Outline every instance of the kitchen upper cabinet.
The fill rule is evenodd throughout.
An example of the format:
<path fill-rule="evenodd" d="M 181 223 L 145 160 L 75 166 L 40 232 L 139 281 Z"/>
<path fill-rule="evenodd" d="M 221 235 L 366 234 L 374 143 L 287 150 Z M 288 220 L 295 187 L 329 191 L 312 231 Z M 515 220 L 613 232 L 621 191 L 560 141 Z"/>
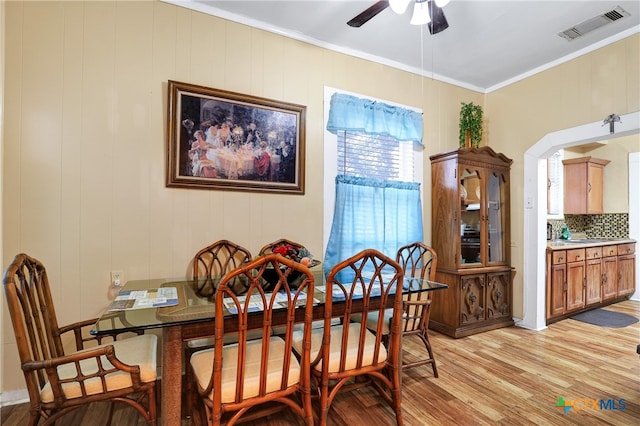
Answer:
<path fill-rule="evenodd" d="M 512 313 L 512 272 L 510 264 L 510 181 L 509 176 L 512 160 L 488 147 L 460 149 L 431 156 L 432 184 L 432 245 L 439 256 L 435 280 L 448 284 L 449 288 L 443 291 L 434 292 L 429 327 L 453 337 L 460 337 L 513 324 Z"/>
<path fill-rule="evenodd" d="M 603 199 L 604 167 L 611 161 L 590 157 L 582 157 L 571 159 L 563 160 L 564 168 L 564 214 L 604 214 Z"/>

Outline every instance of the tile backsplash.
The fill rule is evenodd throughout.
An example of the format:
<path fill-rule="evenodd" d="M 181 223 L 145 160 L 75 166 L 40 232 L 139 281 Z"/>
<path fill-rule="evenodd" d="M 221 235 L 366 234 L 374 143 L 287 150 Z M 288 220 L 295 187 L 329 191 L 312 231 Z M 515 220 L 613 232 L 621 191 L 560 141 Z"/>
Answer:
<path fill-rule="evenodd" d="M 587 238 L 629 238 L 629 217 L 628 213 L 612 213 L 614 214 L 590 215 L 565 215 L 565 220 L 547 220 L 552 226 L 554 235 L 559 235 L 565 222 L 572 233 L 585 233 Z"/>

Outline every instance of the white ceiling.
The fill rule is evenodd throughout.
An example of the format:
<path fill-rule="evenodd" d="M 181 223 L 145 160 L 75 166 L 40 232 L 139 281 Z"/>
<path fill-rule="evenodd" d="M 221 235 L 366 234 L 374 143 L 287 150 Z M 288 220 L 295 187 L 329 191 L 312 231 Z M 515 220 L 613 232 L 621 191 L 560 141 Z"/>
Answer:
<path fill-rule="evenodd" d="M 411 5 L 403 15 L 397 15 L 389 7 L 358 29 L 349 27 L 346 22 L 373 4 L 377 0 L 337 0 L 323 1 L 301 0 L 277 1 L 265 0 L 257 1 L 163 0 L 168 2 L 280 34 L 327 48 L 421 74 L 478 91 L 489 92 L 496 89 L 640 31 L 640 1 L 578 0 L 561 1 L 507 0 L 498 1 L 482 0 L 453 0 L 443 9 L 450 27 L 439 34 L 431 35 L 426 26 L 410 26 Z M 631 14 L 572 41 L 565 40 L 557 34 L 592 17 L 612 10 L 618 5 Z"/>

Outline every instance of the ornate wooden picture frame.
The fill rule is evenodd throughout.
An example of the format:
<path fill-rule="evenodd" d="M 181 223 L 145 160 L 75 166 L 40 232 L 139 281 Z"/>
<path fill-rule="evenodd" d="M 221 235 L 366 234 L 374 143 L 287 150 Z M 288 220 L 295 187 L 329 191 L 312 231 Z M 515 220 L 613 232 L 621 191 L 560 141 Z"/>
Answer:
<path fill-rule="evenodd" d="M 305 106 L 174 81 L 168 81 L 168 137 L 166 186 L 171 187 L 299 194 L 304 194 L 305 158 Z"/>

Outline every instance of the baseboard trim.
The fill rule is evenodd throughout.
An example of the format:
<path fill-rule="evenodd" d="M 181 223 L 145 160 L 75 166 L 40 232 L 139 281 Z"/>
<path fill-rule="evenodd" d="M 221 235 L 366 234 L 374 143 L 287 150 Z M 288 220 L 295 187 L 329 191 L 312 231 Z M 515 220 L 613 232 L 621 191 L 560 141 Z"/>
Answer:
<path fill-rule="evenodd" d="M 0 392 L 0 405 L 1 407 L 25 403 L 29 401 L 28 393 L 26 389 L 20 389 L 22 390 Z"/>

